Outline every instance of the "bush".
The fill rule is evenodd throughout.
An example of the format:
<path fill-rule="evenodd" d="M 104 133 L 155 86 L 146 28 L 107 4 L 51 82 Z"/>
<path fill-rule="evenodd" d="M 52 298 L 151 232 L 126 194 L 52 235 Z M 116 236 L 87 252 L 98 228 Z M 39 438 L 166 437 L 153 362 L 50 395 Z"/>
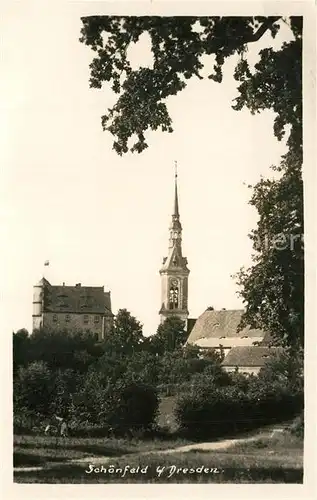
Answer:
<path fill-rule="evenodd" d="M 30 413 L 27 408 L 20 408 L 18 412 L 14 412 L 13 421 L 13 430 L 14 434 L 19 435 L 23 434 L 28 435 L 38 434 L 43 427 L 42 422 L 42 415 L 35 413 Z"/>
<path fill-rule="evenodd" d="M 266 386 L 252 382 L 248 390 L 244 391 L 235 386 L 221 387 L 214 386 L 193 388 L 192 393 L 180 397 L 177 402 L 175 412 L 176 418 L 181 430 L 187 435 L 193 437 L 218 437 L 276 422 L 285 420 L 293 417 L 300 412 L 303 407 L 303 393 L 291 393 L 287 388 L 276 385 Z"/>
<path fill-rule="evenodd" d="M 295 421 L 291 424 L 290 428 L 290 432 L 294 435 L 301 438 L 304 438 L 304 412 L 302 411 L 300 415 L 293 420 Z"/>
<path fill-rule="evenodd" d="M 95 377 L 87 381 L 82 391 L 74 395 L 70 416 L 75 428 L 90 429 L 94 427 L 105 429 L 101 432 L 121 434 L 128 434 L 133 431 L 151 429 L 155 423 L 159 403 L 156 389 L 148 385 L 126 381 L 117 381 L 114 386 L 108 385 L 106 388 L 99 384 Z"/>
<path fill-rule="evenodd" d="M 26 367 L 20 367 L 14 381 L 14 391 L 13 395 L 14 411 L 21 415 L 26 411 L 28 415 L 37 413 L 43 415 L 49 415 L 51 410 L 51 405 L 54 399 L 55 394 L 54 389 L 55 389 L 54 376 L 45 363 L 40 361 L 31 363 Z"/>
<path fill-rule="evenodd" d="M 151 386 L 143 384 L 137 384 L 133 383 L 131 384 L 123 385 L 117 392 L 116 398 L 108 409 L 107 420 L 113 430 L 132 431 L 149 429 L 154 425 L 157 414 L 159 402 L 156 389 Z"/>
<path fill-rule="evenodd" d="M 246 408 L 248 400 L 244 393 L 238 389 L 230 387 L 220 388 L 212 386 L 209 388 L 200 388 L 200 390 L 193 390 L 192 394 L 181 397 L 177 402 L 175 413 L 180 430 L 193 437 L 203 437 L 201 436 L 216 437 L 232 433 L 237 431 L 239 427 L 245 426 L 245 420 L 247 413 Z"/>

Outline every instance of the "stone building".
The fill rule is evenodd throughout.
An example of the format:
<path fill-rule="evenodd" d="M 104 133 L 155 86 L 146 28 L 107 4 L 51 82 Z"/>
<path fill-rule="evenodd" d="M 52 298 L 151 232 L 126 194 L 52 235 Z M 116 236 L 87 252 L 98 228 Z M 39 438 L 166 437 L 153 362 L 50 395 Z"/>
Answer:
<path fill-rule="evenodd" d="M 262 342 L 264 335 L 264 331 L 257 329 L 245 328 L 238 333 L 238 327 L 244 310 L 206 310 L 198 318 L 188 338 L 187 342 L 203 348 L 214 349 L 218 350 L 222 349 L 225 355 L 235 346 L 247 347 L 252 346 L 256 343 Z"/>
<path fill-rule="evenodd" d="M 274 354 L 278 354 L 281 352 L 281 348 L 277 347 L 259 346 L 234 346 L 225 357 L 222 363 L 224 370 L 228 372 L 233 372 L 237 370 L 242 373 L 251 374 L 258 374 L 260 370 L 271 357 Z"/>
<path fill-rule="evenodd" d="M 110 331 L 113 321 L 113 316 L 111 308 L 111 299 L 110 292 L 105 292 L 103 287 L 93 287 L 83 286 L 79 283 L 74 286 L 57 285 L 52 285 L 43 277 L 38 284 L 33 287 L 33 330 L 41 328 L 48 328 L 51 330 L 89 331 L 95 334 L 98 340 L 102 340 Z"/>
<path fill-rule="evenodd" d="M 271 336 L 259 329 L 253 329 L 247 327 L 238 332 L 238 327 L 244 310 L 206 310 L 196 321 L 186 342 L 207 350 L 213 349 L 217 352 L 223 351 L 224 357 L 222 364 L 226 371 L 235 371 L 237 368 L 240 372 L 257 374 L 262 367 L 272 354 L 279 351 L 274 347 L 270 347 Z"/>
<path fill-rule="evenodd" d="M 187 258 L 182 255 L 182 226 L 180 220 L 177 185 L 177 172 L 175 172 L 175 185 L 174 208 L 171 223 L 169 229 L 170 234 L 167 257 L 164 257 L 162 266 L 160 270 L 161 282 L 161 308 L 159 312 L 161 322 L 164 322 L 165 319 L 172 316 L 176 316 L 183 320 L 187 324 L 188 314 L 189 316 L 188 305 L 188 277 L 190 272 L 187 266 Z"/>

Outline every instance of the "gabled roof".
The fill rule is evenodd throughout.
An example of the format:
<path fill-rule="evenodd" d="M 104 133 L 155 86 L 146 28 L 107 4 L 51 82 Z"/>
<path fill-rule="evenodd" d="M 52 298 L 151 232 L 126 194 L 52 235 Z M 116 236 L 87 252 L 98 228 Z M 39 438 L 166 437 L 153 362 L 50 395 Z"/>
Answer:
<path fill-rule="evenodd" d="M 44 312 L 84 313 L 90 313 L 102 314 L 106 312 L 111 312 L 111 303 L 110 292 L 104 292 L 104 287 L 91 287 L 78 285 L 76 286 L 54 286 L 47 283 L 45 287 L 44 300 Z"/>
<path fill-rule="evenodd" d="M 173 248 L 169 249 L 169 252 L 167 257 L 163 259 L 163 264 L 161 270 L 161 271 L 172 270 L 181 270 L 186 271 L 188 270 L 187 265 L 187 258 L 182 256 L 182 252 L 181 247 L 180 245 L 175 245 Z"/>
<path fill-rule="evenodd" d="M 264 331 L 257 329 L 251 329 L 248 327 L 239 332 L 237 330 L 244 310 L 222 310 L 218 311 L 212 310 L 206 310 L 197 320 L 187 340 L 188 343 L 195 343 L 200 339 L 204 339 L 205 346 L 207 347 L 207 339 L 220 339 L 221 344 L 221 337 L 224 340 L 232 337 L 237 338 L 246 337 L 261 341 L 264 336 Z"/>
<path fill-rule="evenodd" d="M 223 366 L 232 367 L 240 367 L 244 366 L 253 367 L 263 367 L 266 362 L 273 355 L 281 352 L 282 348 L 277 347 L 273 347 L 251 346 L 246 347 L 236 346 L 238 347 L 233 347 L 225 357 L 222 363 Z"/>

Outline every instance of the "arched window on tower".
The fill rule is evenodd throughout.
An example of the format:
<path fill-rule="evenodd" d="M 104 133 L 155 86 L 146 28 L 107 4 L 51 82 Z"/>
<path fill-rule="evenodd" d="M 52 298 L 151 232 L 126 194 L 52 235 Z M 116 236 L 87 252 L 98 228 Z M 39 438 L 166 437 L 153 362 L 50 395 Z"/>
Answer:
<path fill-rule="evenodd" d="M 178 309 L 179 307 L 179 284 L 177 279 L 173 279 L 170 281 L 169 296 L 169 309 Z"/>

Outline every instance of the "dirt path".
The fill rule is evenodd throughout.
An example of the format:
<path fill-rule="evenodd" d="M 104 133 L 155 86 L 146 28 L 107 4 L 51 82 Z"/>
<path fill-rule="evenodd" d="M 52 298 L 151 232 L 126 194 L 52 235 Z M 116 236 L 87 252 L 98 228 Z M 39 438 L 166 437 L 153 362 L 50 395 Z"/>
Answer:
<path fill-rule="evenodd" d="M 214 442 L 209 442 L 197 443 L 183 446 L 176 448 L 159 451 L 159 453 L 165 454 L 166 453 L 183 452 L 194 451 L 192 450 L 214 451 L 226 449 L 238 443 L 242 443 L 254 441 L 260 439 L 257 437 L 249 437 L 251 438 L 232 439 L 228 439 L 220 441 Z M 158 451 L 154 449 L 154 451 L 149 453 L 155 453 Z"/>

